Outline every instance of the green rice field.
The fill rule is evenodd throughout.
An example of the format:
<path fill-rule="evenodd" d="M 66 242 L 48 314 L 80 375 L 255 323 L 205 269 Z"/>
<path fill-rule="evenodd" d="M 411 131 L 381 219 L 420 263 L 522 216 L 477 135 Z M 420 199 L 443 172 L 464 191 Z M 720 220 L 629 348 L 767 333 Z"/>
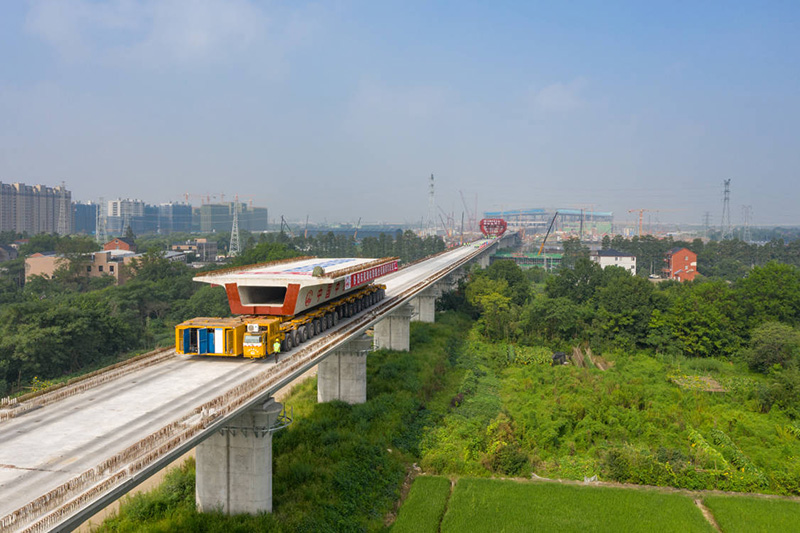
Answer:
<path fill-rule="evenodd" d="M 407 499 L 403 504 L 397 519 L 392 529 L 392 533 L 437 533 L 449 498 L 451 481 L 447 478 L 435 476 L 422 476 L 416 478 Z"/>
<path fill-rule="evenodd" d="M 408 528 L 413 522 L 417 527 L 416 531 L 437 531 L 430 521 L 445 510 L 440 529 L 442 533 L 477 532 L 505 533 L 538 531 L 583 532 L 662 532 L 669 531 L 694 532 L 714 532 L 690 497 L 656 491 L 600 487 L 587 487 L 549 483 L 523 483 L 512 481 L 466 478 L 458 479 L 449 501 L 441 496 L 444 489 L 434 490 L 430 478 L 417 488 L 417 482 L 427 478 L 421 477 L 415 480 L 408 498 L 401 511 L 393 531 L 412 531 Z M 415 509 L 423 508 L 419 500 L 427 498 L 437 501 L 429 501 L 417 516 Z"/>
<path fill-rule="evenodd" d="M 733 496 L 709 496 L 702 499 L 703 503 L 710 509 L 721 529 L 726 533 L 790 532 L 800 532 L 800 502 L 769 498 L 753 498 Z"/>

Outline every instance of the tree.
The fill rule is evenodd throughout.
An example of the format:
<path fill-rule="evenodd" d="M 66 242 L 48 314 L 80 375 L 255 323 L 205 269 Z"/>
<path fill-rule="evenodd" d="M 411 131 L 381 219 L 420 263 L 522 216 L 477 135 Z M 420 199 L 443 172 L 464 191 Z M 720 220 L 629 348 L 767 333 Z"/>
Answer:
<path fill-rule="evenodd" d="M 679 295 L 663 317 L 671 334 L 676 341 L 678 347 L 685 355 L 696 357 L 730 356 L 737 350 L 741 342 L 742 322 L 741 310 L 734 297 L 732 289 L 724 281 L 688 284 L 684 283 Z"/>
<path fill-rule="evenodd" d="M 654 291 L 653 286 L 649 281 L 643 278 L 630 275 L 622 269 L 617 267 L 608 267 L 605 272 L 621 270 L 623 275 L 614 275 L 605 286 L 598 288 L 596 295 L 598 310 L 595 320 L 595 329 L 605 338 L 621 345 L 640 345 L 644 343 L 648 333 L 648 324 L 653 308 L 653 304 L 651 298 Z"/>
<path fill-rule="evenodd" d="M 503 280 L 507 282 L 509 290 L 509 296 L 516 305 L 522 305 L 527 301 L 530 291 L 530 284 L 521 268 L 513 260 L 499 260 L 493 262 L 486 270 L 486 276 L 496 281 Z"/>
<path fill-rule="evenodd" d="M 574 266 L 578 260 L 584 258 L 588 259 L 589 255 L 589 251 L 588 247 L 582 245 L 578 238 L 573 237 L 563 241 L 563 251 L 564 251 L 561 264 L 562 268 L 566 267 L 569 268 Z"/>
<path fill-rule="evenodd" d="M 592 312 L 590 306 L 580 305 L 565 297 L 549 298 L 539 295 L 532 300 L 523 310 L 521 316 L 521 326 L 523 333 L 529 336 L 533 335 L 542 337 L 547 340 L 570 340 L 578 337 L 581 331 L 585 329 L 585 324 L 591 320 Z"/>
<path fill-rule="evenodd" d="M 592 298 L 597 287 L 601 285 L 603 278 L 603 270 L 598 264 L 587 258 L 579 258 L 576 262 L 574 268 L 561 268 L 556 276 L 548 278 L 546 284 L 546 293 L 550 298 L 566 297 L 579 304 L 586 302 Z"/>
<path fill-rule="evenodd" d="M 137 279 L 142 280 L 157 281 L 183 275 L 188 272 L 188 267 L 183 263 L 166 259 L 165 253 L 157 248 L 150 248 L 147 252 L 132 260 L 130 269 Z"/>
<path fill-rule="evenodd" d="M 767 374 L 773 366 L 778 365 L 785 367 L 797 359 L 800 352 L 800 332 L 788 325 L 773 321 L 765 323 L 752 330 L 749 349 L 744 352 L 744 357 L 751 370 Z"/>
<path fill-rule="evenodd" d="M 764 266 L 754 268 L 747 277 L 739 281 L 735 286 L 739 302 L 753 326 L 768 321 L 777 321 L 795 325 L 800 324 L 800 269 L 794 266 L 772 262 Z"/>

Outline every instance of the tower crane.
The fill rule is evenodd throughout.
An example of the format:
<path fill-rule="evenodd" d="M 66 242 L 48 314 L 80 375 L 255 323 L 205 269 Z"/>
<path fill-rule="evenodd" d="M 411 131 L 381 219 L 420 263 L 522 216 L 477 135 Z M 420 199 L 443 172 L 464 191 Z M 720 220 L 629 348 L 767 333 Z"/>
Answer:
<path fill-rule="evenodd" d="M 652 210 L 648 209 L 641 208 L 639 209 L 629 209 L 627 213 L 633 213 L 638 212 L 638 231 L 637 235 L 641 237 L 643 230 L 643 216 L 644 212 L 649 212 Z"/>

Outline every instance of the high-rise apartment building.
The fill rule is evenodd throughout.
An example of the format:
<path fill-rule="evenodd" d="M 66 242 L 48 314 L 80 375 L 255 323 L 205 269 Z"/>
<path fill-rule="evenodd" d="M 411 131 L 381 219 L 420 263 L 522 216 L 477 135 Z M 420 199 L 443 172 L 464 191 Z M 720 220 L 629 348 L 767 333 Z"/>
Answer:
<path fill-rule="evenodd" d="M 129 199 L 118 199 L 108 201 L 107 206 L 106 231 L 110 234 L 123 234 L 129 225 L 135 233 L 143 233 L 141 225 L 145 215 L 145 203 L 141 200 L 127 198 Z"/>
<path fill-rule="evenodd" d="M 0 181 L 0 231 L 13 231 L 32 235 L 40 233 L 57 233 L 67 234 L 72 232 L 73 224 L 73 212 L 71 200 L 71 192 L 60 186 L 51 188 L 43 185 L 26 185 L 22 183 L 5 184 Z"/>
<path fill-rule="evenodd" d="M 158 206 L 158 232 L 162 234 L 166 234 L 178 232 L 190 232 L 192 223 L 192 209 L 189 204 L 175 203 L 172 202 L 168 203 L 163 203 Z"/>
<path fill-rule="evenodd" d="M 99 206 L 97 203 L 90 202 L 86 203 L 78 202 L 73 204 L 74 210 L 73 214 L 74 226 L 74 232 L 78 234 L 92 235 L 95 234 L 97 222 L 97 218 Z"/>

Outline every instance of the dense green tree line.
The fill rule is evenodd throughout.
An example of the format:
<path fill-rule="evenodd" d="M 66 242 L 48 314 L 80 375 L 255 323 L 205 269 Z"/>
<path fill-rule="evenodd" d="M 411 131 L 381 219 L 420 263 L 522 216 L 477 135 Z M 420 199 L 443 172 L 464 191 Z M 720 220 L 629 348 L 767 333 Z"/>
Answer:
<path fill-rule="evenodd" d="M 738 239 L 705 242 L 699 238 L 689 241 L 673 240 L 671 236 L 662 239 L 649 235 L 627 239 L 621 236 L 604 237 L 602 246 L 635 255 L 637 259 L 637 274 L 646 277 L 652 274 L 658 276 L 665 265 L 664 258 L 666 252 L 676 247 L 685 247 L 698 254 L 698 272 L 704 276 L 725 279 L 731 281 L 742 278 L 755 266 L 763 266 L 772 261 L 788 264 L 800 267 L 800 239 L 786 241 L 782 238 L 775 238 L 764 243 L 748 243 Z M 581 255 L 574 251 L 576 239 L 566 241 L 564 246 L 567 259 Z M 588 257 L 588 248 L 583 255 Z"/>
<path fill-rule="evenodd" d="M 46 380 L 84 371 L 102 364 L 107 364 L 120 355 L 172 344 L 174 324 L 195 316 L 227 316 L 230 312 L 223 289 L 191 281 L 198 272 L 182 263 L 169 261 L 163 255 L 169 243 L 188 239 L 189 235 L 153 236 L 136 240 L 140 250 L 148 250 L 126 270 L 130 280 L 122 286 L 114 286 L 112 276 L 92 277 L 85 275 L 89 254 L 100 248 L 93 240 L 81 236 L 65 237 L 44 234 L 31 237 L 20 249 L 20 258 L 3 263 L 0 272 L 0 395 L 21 390 L 35 377 Z M 329 234 L 307 239 L 293 238 L 281 233 L 259 235 L 244 234 L 245 250 L 229 264 L 244 265 L 289 258 L 301 255 L 382 257 L 395 255 L 408 262 L 445 249 L 441 239 L 418 237 L 411 231 L 365 239 L 359 245 L 349 236 Z M 32 253 L 54 251 L 65 256 L 52 278 L 34 276 L 25 284 L 24 257 Z M 226 246 L 229 236 L 211 236 Z M 4 234 L 4 238 L 14 240 L 15 234 Z"/>
<path fill-rule="evenodd" d="M 496 261 L 485 271 L 475 271 L 465 289 L 465 304 L 472 312 L 479 311 L 479 327 L 486 339 L 534 346 L 544 344 L 567 351 L 573 346 L 590 346 L 597 351 L 642 351 L 659 355 L 724 359 L 732 361 L 745 361 L 752 370 L 771 375 L 781 384 L 766 396 L 787 397 L 786 390 L 800 390 L 800 349 L 798 327 L 800 323 L 800 267 L 774 262 L 752 268 L 746 276 L 732 283 L 721 280 L 704 279 L 683 283 L 671 281 L 653 283 L 642 277 L 629 275 L 623 268 L 611 267 L 605 269 L 585 258 L 578 258 L 573 268 L 563 268 L 537 285 L 528 282 L 524 273 L 510 261 Z M 799 400 L 792 403 L 790 412 L 800 415 Z"/>

